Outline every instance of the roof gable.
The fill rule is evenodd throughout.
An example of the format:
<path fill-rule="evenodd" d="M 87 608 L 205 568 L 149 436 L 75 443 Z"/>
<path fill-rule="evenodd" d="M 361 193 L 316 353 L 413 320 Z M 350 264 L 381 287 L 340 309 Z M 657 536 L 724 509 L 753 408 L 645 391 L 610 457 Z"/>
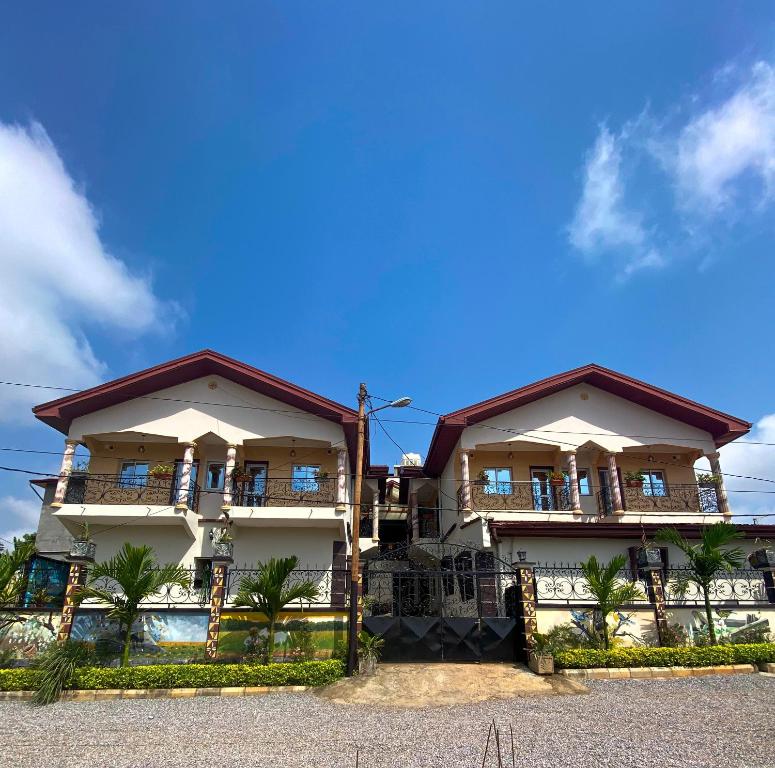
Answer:
<path fill-rule="evenodd" d="M 433 436 L 425 464 L 425 472 L 434 477 L 441 473 L 464 429 L 581 383 L 585 383 L 651 410 L 710 433 L 719 447 L 747 433 L 752 428 L 750 423 L 700 404 L 678 395 L 598 365 L 590 364 L 542 380 L 440 417 Z"/>

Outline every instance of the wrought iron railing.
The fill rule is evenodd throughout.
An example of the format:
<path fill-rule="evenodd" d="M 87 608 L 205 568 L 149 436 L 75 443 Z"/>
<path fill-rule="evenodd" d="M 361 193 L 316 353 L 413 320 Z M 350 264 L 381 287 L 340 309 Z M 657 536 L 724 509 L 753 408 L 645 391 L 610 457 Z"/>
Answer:
<path fill-rule="evenodd" d="M 158 479 L 151 476 L 127 479 L 120 476 L 99 474 L 101 475 L 74 475 L 69 478 L 64 504 L 148 505 L 172 505 L 177 503 L 178 483 L 173 479 Z M 193 510 L 197 510 L 199 497 L 199 486 L 192 482 L 188 495 L 188 507 Z"/>
<path fill-rule="evenodd" d="M 709 587 L 709 596 L 712 604 L 757 604 L 768 605 L 767 589 L 762 571 L 751 569 L 736 569 L 729 571 L 721 571 L 716 574 Z M 667 569 L 664 589 L 666 602 L 673 605 L 700 606 L 704 604 L 704 598 L 700 586 L 691 579 L 690 569 L 680 567 Z"/>
<path fill-rule="evenodd" d="M 719 512 L 717 490 L 715 486 L 702 486 L 695 484 L 672 484 L 658 487 L 654 489 L 633 487 L 622 487 L 624 507 L 625 511 L 636 512 L 678 512 L 714 514 Z"/>
<path fill-rule="evenodd" d="M 204 606 L 210 603 L 210 570 L 206 568 L 190 568 L 184 569 L 188 577 L 186 586 L 172 585 L 165 586 L 161 590 L 142 601 L 141 606 L 148 608 L 154 607 L 156 608 L 178 606 Z M 123 595 L 120 585 L 113 580 L 106 577 L 95 580 L 92 584 L 95 588 L 103 590 L 111 595 Z M 90 599 L 83 602 L 83 606 L 96 607 L 103 604 L 98 601 Z"/>
<path fill-rule="evenodd" d="M 458 500 L 460 507 L 464 505 L 465 488 L 469 489 L 473 509 L 479 511 L 493 511 L 497 510 L 512 511 L 566 511 L 572 509 L 569 485 L 553 486 L 549 484 L 529 481 L 496 481 L 490 482 L 472 481 L 467 484 L 461 484 L 458 493 Z"/>
<path fill-rule="evenodd" d="M 271 478 L 258 477 L 250 480 L 235 482 L 233 494 L 233 505 L 243 507 L 328 507 L 335 506 L 337 493 L 337 478 Z"/>
<path fill-rule="evenodd" d="M 581 603 L 594 603 L 595 599 L 589 589 L 589 584 L 580 567 L 574 565 L 560 566 L 545 566 L 537 565 L 534 569 L 534 574 L 536 599 L 538 603 L 574 604 Z M 641 596 L 634 604 L 648 603 L 648 590 L 645 581 L 639 579 L 634 581 L 640 589 Z M 633 582 L 632 572 L 622 570 L 619 574 L 619 583 Z"/>
<path fill-rule="evenodd" d="M 314 601 L 298 600 L 288 604 L 287 608 L 308 608 L 313 606 L 326 607 L 336 606 L 343 598 L 348 574 L 347 570 L 327 568 L 329 569 L 297 569 L 291 572 L 287 582 L 288 586 L 298 585 L 303 582 L 311 582 L 317 587 L 318 593 Z M 225 596 L 225 603 L 233 605 L 239 591 L 242 581 L 247 577 L 257 577 L 260 572 L 254 568 L 230 568 L 227 574 Z"/>

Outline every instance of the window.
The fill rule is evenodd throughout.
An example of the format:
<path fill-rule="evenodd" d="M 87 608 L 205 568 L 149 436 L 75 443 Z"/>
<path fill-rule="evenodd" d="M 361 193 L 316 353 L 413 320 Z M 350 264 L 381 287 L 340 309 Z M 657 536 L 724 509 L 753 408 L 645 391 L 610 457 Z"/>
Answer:
<path fill-rule="evenodd" d="M 667 496 L 667 489 L 663 472 L 659 470 L 641 470 L 644 476 L 643 489 L 643 494 L 647 496 Z"/>
<path fill-rule="evenodd" d="M 143 487 L 147 484 L 147 480 L 149 464 L 145 462 L 126 461 L 122 463 L 119 481 L 119 487 L 123 488 L 138 487 Z"/>
<path fill-rule="evenodd" d="M 511 468 L 504 468 L 486 468 L 483 470 L 487 475 L 489 480 L 484 487 L 484 492 L 490 494 L 509 494 L 512 492 L 511 485 L 512 474 L 511 473 Z"/>
<path fill-rule="evenodd" d="M 294 465 L 292 472 L 292 492 L 315 492 L 319 491 L 319 483 L 317 478 L 320 467 L 319 465 Z"/>
<path fill-rule="evenodd" d="M 223 490 L 225 478 L 225 462 L 208 462 L 205 480 L 205 490 Z"/>
<path fill-rule="evenodd" d="M 590 474 L 588 469 L 577 469 L 577 476 L 580 495 L 585 496 L 591 495 Z M 569 493 L 570 491 L 570 475 L 565 471 L 566 485 Z"/>

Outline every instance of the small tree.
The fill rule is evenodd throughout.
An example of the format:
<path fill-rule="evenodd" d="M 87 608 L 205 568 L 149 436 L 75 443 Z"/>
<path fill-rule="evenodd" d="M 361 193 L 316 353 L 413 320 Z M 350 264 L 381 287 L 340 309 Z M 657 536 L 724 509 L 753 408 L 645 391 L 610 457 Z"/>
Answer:
<path fill-rule="evenodd" d="M 288 584 L 288 579 L 299 562 L 296 556 L 284 558 L 271 558 L 265 565 L 258 561 L 256 568 L 258 572 L 255 576 L 249 575 L 242 579 L 234 602 L 235 607 L 245 607 L 265 615 L 269 623 L 267 656 L 270 663 L 273 659 L 275 626 L 280 613 L 287 604 L 297 600 L 315 600 L 318 595 L 318 588 L 312 581 L 304 581 L 294 584 Z"/>
<path fill-rule="evenodd" d="M 608 651 L 610 644 L 608 621 L 608 616 L 623 605 L 645 597 L 637 584 L 629 581 L 621 582 L 619 572 L 624 568 L 626 560 L 624 555 L 615 556 L 607 565 L 600 564 L 593 554 L 586 561 L 581 563 L 581 569 L 588 583 L 588 589 L 597 602 L 602 618 L 602 627 L 604 648 Z"/>
<path fill-rule="evenodd" d="M 709 593 L 710 587 L 716 573 L 721 570 L 729 571 L 736 568 L 740 568 L 743 562 L 744 554 L 741 548 L 721 549 L 744 536 L 732 523 L 719 522 L 703 528 L 698 544 L 692 544 L 673 527 L 666 527 L 659 530 L 655 537 L 660 542 L 672 544 L 681 550 L 687 558 L 688 570 L 688 578 L 699 586 L 703 595 L 708 626 L 709 643 L 714 646 L 717 642 Z"/>
<path fill-rule="evenodd" d="M 0 632 L 8 628 L 13 624 L 25 620 L 25 616 L 20 616 L 16 610 L 20 599 L 24 592 L 25 586 L 22 570 L 24 565 L 35 552 L 34 536 L 21 539 L 14 538 L 14 550 L 0 552 Z"/>
<path fill-rule="evenodd" d="M 96 564 L 90 571 L 90 582 L 80 591 L 79 600 L 94 599 L 112 606 L 107 613 L 108 617 L 117 621 L 124 633 L 121 666 L 128 666 L 132 625 L 140 613 L 140 603 L 167 587 L 178 586 L 185 589 L 189 586 L 190 573 L 179 565 L 169 564 L 160 567 L 155 559 L 152 548 L 145 545 L 136 547 L 126 542 L 119 552 L 108 561 Z M 104 585 L 99 586 L 100 581 L 114 582 L 120 589 L 118 593 Z"/>

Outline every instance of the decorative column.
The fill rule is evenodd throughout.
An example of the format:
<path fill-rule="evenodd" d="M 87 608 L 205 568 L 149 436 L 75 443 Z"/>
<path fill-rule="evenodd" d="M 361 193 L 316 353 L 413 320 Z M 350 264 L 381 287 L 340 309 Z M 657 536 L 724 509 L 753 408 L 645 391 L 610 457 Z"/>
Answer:
<path fill-rule="evenodd" d="M 337 450 L 337 485 L 336 512 L 346 512 L 346 484 L 347 480 L 346 473 L 346 466 L 347 452 L 343 449 Z"/>
<path fill-rule="evenodd" d="M 461 491 L 461 496 L 463 512 L 471 512 L 472 510 L 469 465 L 469 455 L 467 451 L 460 451 L 461 475 L 462 482 Z"/>
<path fill-rule="evenodd" d="M 212 565 L 210 607 L 205 653 L 208 659 L 215 659 L 217 654 L 221 615 L 224 598 L 227 564 L 232 561 L 230 559 L 213 559 Z"/>
<path fill-rule="evenodd" d="M 606 453 L 608 465 L 609 485 L 609 489 L 611 493 L 612 513 L 616 516 L 620 516 L 624 514 L 623 501 L 616 460 L 616 455 L 612 452 Z"/>
<path fill-rule="evenodd" d="M 78 593 L 85 583 L 87 572 L 87 567 L 85 563 L 81 562 L 71 562 L 61 615 L 61 620 L 57 638 L 60 643 L 69 639 L 71 632 L 75 611 L 78 605 Z"/>
<path fill-rule="evenodd" d="M 412 541 L 416 542 L 419 541 L 420 535 L 420 527 L 418 506 L 417 499 L 417 492 L 412 492 L 409 496 L 411 526 L 412 530 Z"/>
<path fill-rule="evenodd" d="M 372 539 L 378 542 L 379 538 L 379 491 L 378 489 L 373 492 L 372 517 Z"/>
<path fill-rule="evenodd" d="M 176 509 L 188 509 L 189 494 L 194 457 L 194 452 L 197 445 L 193 442 L 186 444 L 178 486 Z"/>
<path fill-rule="evenodd" d="M 646 574 L 646 581 L 648 588 L 648 597 L 653 606 L 658 637 L 661 645 L 665 643 L 669 630 L 668 622 L 666 612 L 663 578 L 661 568 L 650 568 Z"/>
<path fill-rule="evenodd" d="M 516 572 L 517 585 L 517 598 L 520 603 L 517 607 L 518 631 L 523 643 L 524 660 L 528 658 L 533 645 L 533 637 L 537 630 L 537 620 L 534 575 L 532 563 L 520 563 Z"/>
<path fill-rule="evenodd" d="M 222 510 L 228 510 L 231 508 L 233 499 L 233 476 L 236 463 L 236 444 L 229 444 L 227 448 L 226 458 L 224 486 Z"/>
<path fill-rule="evenodd" d="M 566 456 L 569 471 L 570 487 L 570 493 L 571 507 L 574 513 L 581 513 L 581 505 L 579 489 L 577 464 L 575 451 L 567 451 Z"/>
<path fill-rule="evenodd" d="M 65 448 L 62 459 L 60 471 L 55 492 L 54 500 L 50 506 L 61 507 L 64 503 L 70 475 L 72 470 L 73 461 L 75 452 L 78 442 L 73 440 L 67 439 L 65 442 Z"/>
<path fill-rule="evenodd" d="M 731 516 L 731 511 L 729 506 L 728 497 L 725 486 L 720 464 L 720 454 L 717 452 L 706 455 L 710 464 L 711 473 L 718 478 L 718 482 L 716 486 L 716 493 L 719 512 L 726 516 Z"/>

